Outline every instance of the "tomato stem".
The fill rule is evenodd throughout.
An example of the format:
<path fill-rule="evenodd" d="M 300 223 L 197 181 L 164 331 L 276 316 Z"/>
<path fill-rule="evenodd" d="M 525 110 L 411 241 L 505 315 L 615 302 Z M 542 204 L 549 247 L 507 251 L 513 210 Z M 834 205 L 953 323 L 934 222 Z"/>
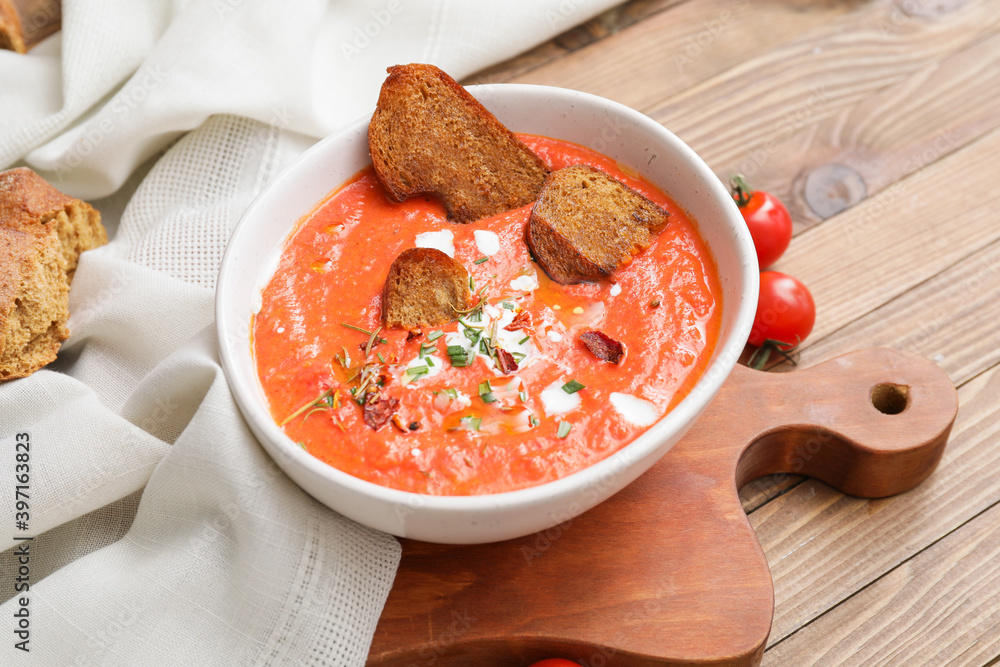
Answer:
<path fill-rule="evenodd" d="M 731 177 L 731 184 L 736 201 L 740 208 L 745 207 L 750 201 L 754 193 L 753 189 L 749 186 L 742 174 L 736 174 Z"/>
<path fill-rule="evenodd" d="M 771 339 L 766 339 L 752 354 L 748 361 L 748 366 L 756 370 L 763 370 L 773 353 L 777 353 L 793 365 L 797 365 L 797 362 L 792 355 L 797 348 L 797 344 Z"/>

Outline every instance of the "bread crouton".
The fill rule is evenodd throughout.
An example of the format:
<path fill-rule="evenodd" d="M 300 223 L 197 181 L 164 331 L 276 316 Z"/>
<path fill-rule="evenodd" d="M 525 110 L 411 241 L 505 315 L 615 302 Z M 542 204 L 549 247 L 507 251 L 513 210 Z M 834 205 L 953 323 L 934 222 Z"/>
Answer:
<path fill-rule="evenodd" d="M 54 360 L 62 341 L 68 337 L 68 298 L 69 286 L 81 252 L 106 242 L 107 238 L 98 212 L 84 202 L 64 195 L 30 170 L 21 168 L 0 173 L 0 381 L 27 376 Z"/>
<path fill-rule="evenodd" d="M 384 284 L 382 296 L 382 324 L 387 328 L 399 327 L 409 329 L 426 326 L 436 326 L 457 320 L 460 312 L 469 308 L 470 293 L 468 272 L 461 264 L 440 250 L 429 248 L 412 248 L 402 252 L 392 264 Z"/>
<path fill-rule="evenodd" d="M 443 202 L 450 219 L 463 224 L 528 204 L 535 200 L 548 172 L 544 163 L 455 80 L 433 65 L 410 64 L 390 67 L 369 127 L 369 147 L 375 172 L 391 198 L 400 202 L 417 193 L 433 193 Z"/>
<path fill-rule="evenodd" d="M 654 236 L 666 225 L 668 213 L 638 192 L 596 168 L 584 165 L 574 165 L 554 172 L 548 177 L 530 216 L 526 229 L 526 241 L 534 257 L 550 278 L 562 284 L 598 281 L 610 277 L 615 270 L 627 263 L 639 252 L 650 245 Z"/>

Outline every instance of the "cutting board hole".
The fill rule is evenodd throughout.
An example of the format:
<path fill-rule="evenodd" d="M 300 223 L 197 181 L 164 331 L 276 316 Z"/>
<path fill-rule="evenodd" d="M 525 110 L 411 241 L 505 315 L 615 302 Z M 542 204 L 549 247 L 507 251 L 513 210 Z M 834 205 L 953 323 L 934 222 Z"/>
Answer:
<path fill-rule="evenodd" d="M 900 414 L 907 408 L 909 400 L 909 387 L 905 385 L 900 385 L 892 383 L 882 383 L 877 385 L 872 389 L 871 396 L 871 401 L 874 407 L 883 414 L 892 415 Z"/>

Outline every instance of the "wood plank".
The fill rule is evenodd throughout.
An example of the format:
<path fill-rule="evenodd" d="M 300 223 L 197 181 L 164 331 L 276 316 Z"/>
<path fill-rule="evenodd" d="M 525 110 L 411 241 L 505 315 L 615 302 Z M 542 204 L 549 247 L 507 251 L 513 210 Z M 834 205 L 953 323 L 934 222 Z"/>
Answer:
<path fill-rule="evenodd" d="M 996 215 L 1000 200 L 1000 191 L 995 186 L 995 164 L 1000 145 L 1000 130 L 936 162 L 796 238 L 775 268 L 799 277 L 810 289 L 816 302 L 817 317 L 812 340 L 821 339 L 893 299 L 927 279 L 1000 238 Z"/>
<path fill-rule="evenodd" d="M 804 129 L 863 102 L 883 89 L 906 81 L 921 69 L 968 47 L 999 27 L 1000 17 L 989 0 L 979 0 L 950 6 L 952 10 L 928 20 L 919 19 L 900 20 L 892 30 L 885 28 L 900 8 L 876 3 L 830 22 L 728 70 L 649 109 L 648 114 L 680 136 L 716 170 L 728 173 L 736 169 L 750 176 L 759 173 L 779 146 Z M 784 175 L 791 181 L 795 173 Z"/>
<path fill-rule="evenodd" d="M 799 231 L 837 213 L 969 143 L 1000 126 L 1000 34 L 994 33 L 945 58 L 932 60 L 902 81 L 842 109 L 817 124 L 811 117 L 812 107 L 807 103 L 765 145 L 744 153 L 735 151 L 711 157 L 721 175 L 743 171 L 760 188 L 776 194 L 787 205 Z M 781 136 L 797 127 L 801 127 L 784 142 Z"/>
<path fill-rule="evenodd" d="M 908 493 L 873 501 L 845 496 L 814 480 L 807 481 L 749 516 L 770 565 L 775 594 L 775 610 L 769 646 L 776 644 L 942 537 L 1000 501 L 1000 490 L 989 472 L 1000 467 L 1000 449 L 994 445 L 1000 438 L 1000 372 L 995 368 L 961 387 L 958 419 L 939 467 L 924 483 Z"/>
<path fill-rule="evenodd" d="M 578 26 L 573 27 L 545 43 L 520 55 L 474 74 L 462 82 L 466 85 L 473 84 L 505 82 L 522 75 L 540 66 L 564 57 L 568 54 L 587 46 L 598 43 L 605 38 L 629 26 L 644 20 L 657 13 L 687 0 L 634 0 L 611 8 Z M 559 15 L 554 15 L 551 20 L 559 20 Z"/>
<path fill-rule="evenodd" d="M 562 86 L 605 96 L 642 111 L 656 107 L 672 96 L 729 69 L 774 50 L 777 45 L 800 39 L 805 34 L 820 28 L 829 33 L 834 25 L 847 29 L 851 24 L 837 23 L 836 18 L 858 14 L 869 20 L 885 14 L 888 2 L 881 0 L 876 13 L 852 3 L 805 3 L 794 0 L 749 1 L 745 0 L 708 0 L 685 3 L 658 13 L 611 36 L 590 47 L 581 49 L 513 78 L 515 82 Z"/>
<path fill-rule="evenodd" d="M 826 338 L 805 348 L 800 355 L 800 363 L 809 366 L 859 347 L 874 345 L 906 350 L 934 360 L 958 386 L 1000 362 L 1000 298 L 1000 243 L 995 242 L 952 266 Z"/>
<path fill-rule="evenodd" d="M 983 665 L 1000 655 L 1000 600 L 1000 505 L 995 504 L 960 528 L 900 565 L 766 652 L 762 665 L 799 665 L 816 664 L 867 665 L 882 664 Z"/>

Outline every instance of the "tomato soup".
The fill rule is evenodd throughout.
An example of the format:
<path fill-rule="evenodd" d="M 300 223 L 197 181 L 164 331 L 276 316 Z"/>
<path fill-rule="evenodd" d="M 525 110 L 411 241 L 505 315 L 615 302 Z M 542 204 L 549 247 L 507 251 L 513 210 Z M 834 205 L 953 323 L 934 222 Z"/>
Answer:
<path fill-rule="evenodd" d="M 655 423 L 688 393 L 705 369 L 717 341 L 721 317 L 721 294 L 716 267 L 692 220 L 670 198 L 628 168 L 581 146 L 543 137 L 519 136 L 552 169 L 583 163 L 598 167 L 639 191 L 669 212 L 669 223 L 650 246 L 606 281 L 566 286 L 552 282 L 532 260 L 523 238 L 530 205 L 465 225 L 449 222 L 440 203 L 432 197 L 414 197 L 400 204 L 388 200 L 370 166 L 334 192 L 303 220 L 289 239 L 253 322 L 253 346 L 258 375 L 273 418 L 286 434 L 315 457 L 347 473 L 387 487 L 428 494 L 462 495 L 504 492 L 549 482 L 580 470 L 617 451 Z M 391 264 L 400 252 L 415 246 L 440 248 L 467 268 L 478 305 L 449 325 L 413 331 L 380 329 L 382 288 Z M 625 352 L 618 364 L 600 360 L 579 338 L 585 331 L 598 331 L 623 345 Z M 392 406 L 392 414 L 370 419 L 356 397 L 374 384 Z M 498 367 L 496 350 L 502 348 L 518 367 L 504 374 Z"/>

